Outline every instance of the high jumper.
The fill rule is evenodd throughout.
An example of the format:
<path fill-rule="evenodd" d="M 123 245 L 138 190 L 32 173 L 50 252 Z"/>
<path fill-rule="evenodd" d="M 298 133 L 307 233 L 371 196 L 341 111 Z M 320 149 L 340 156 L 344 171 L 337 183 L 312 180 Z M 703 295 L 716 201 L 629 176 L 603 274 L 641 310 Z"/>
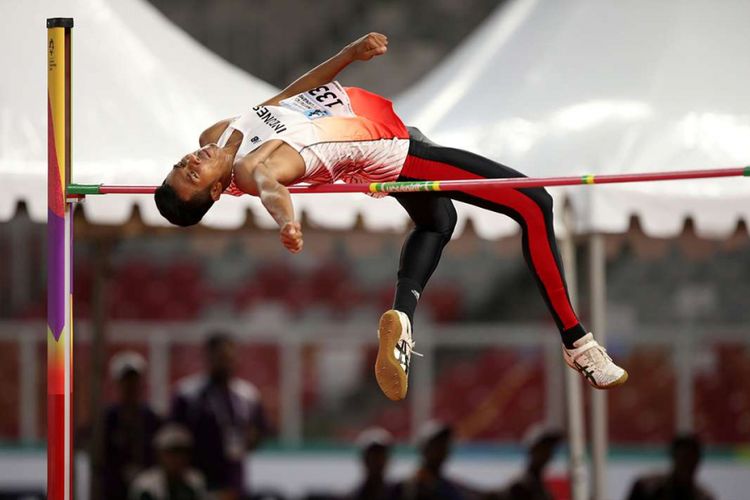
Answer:
<path fill-rule="evenodd" d="M 154 195 L 159 212 L 174 225 L 185 226 L 195 225 L 223 194 L 257 196 L 279 226 L 281 243 L 292 253 L 303 251 L 302 227 L 295 217 L 288 185 L 302 183 L 317 185 L 338 182 L 351 183 L 490 179 L 526 177 L 518 171 L 475 154 L 433 143 L 416 128 L 405 126 L 387 99 L 360 88 L 341 86 L 334 78 L 353 61 L 366 61 L 387 53 L 388 37 L 372 32 L 344 47 L 339 53 L 299 78 L 277 95 L 235 117 L 226 119 L 207 128 L 199 137 L 200 148 L 178 160 Z M 614 363 L 606 351 L 582 325 L 570 301 L 554 233 L 552 198 L 544 188 L 484 188 L 479 189 L 390 194 L 403 206 L 415 225 L 402 247 L 393 307 L 381 315 L 378 328 L 379 348 L 375 366 L 377 382 L 388 399 L 399 400 L 406 396 L 410 363 L 414 346 L 412 327 L 416 306 L 452 235 L 457 219 L 453 199 L 511 217 L 521 226 L 523 254 L 561 335 L 563 359 L 595 388 L 606 389 L 625 383 L 629 374 Z"/>

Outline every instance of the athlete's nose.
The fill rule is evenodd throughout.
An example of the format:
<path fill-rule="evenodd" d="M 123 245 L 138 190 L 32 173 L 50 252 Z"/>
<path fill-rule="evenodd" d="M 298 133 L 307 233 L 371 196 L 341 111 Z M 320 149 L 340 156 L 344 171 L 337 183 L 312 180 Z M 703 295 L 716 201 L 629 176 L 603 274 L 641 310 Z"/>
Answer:
<path fill-rule="evenodd" d="M 191 153 L 187 155 L 183 158 L 183 160 L 177 165 L 182 168 L 183 168 L 195 165 L 195 164 L 199 163 L 199 161 L 196 156 L 192 153 Z"/>

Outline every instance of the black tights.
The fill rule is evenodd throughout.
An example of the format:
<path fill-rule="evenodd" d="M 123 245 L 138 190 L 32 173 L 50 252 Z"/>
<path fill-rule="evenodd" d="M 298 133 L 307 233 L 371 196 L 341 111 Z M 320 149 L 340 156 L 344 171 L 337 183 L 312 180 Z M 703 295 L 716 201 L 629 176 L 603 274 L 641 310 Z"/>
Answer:
<path fill-rule="evenodd" d="M 560 258 L 557 249 L 552 220 L 552 197 L 541 187 L 525 189 L 489 189 L 467 192 L 462 191 L 421 193 L 402 193 L 392 195 L 406 210 L 416 225 L 405 241 L 401 254 L 394 308 L 404 312 L 412 319 L 418 299 L 439 262 L 444 247 L 450 240 L 458 218 L 451 199 L 464 202 L 506 215 L 518 222 L 522 230 L 522 244 L 524 256 L 566 344 L 570 345 L 585 333 L 570 303 Z M 411 128 L 409 153 L 399 180 L 444 180 L 523 177 L 519 172 L 473 153 L 439 146 L 426 139 L 418 130 Z"/>

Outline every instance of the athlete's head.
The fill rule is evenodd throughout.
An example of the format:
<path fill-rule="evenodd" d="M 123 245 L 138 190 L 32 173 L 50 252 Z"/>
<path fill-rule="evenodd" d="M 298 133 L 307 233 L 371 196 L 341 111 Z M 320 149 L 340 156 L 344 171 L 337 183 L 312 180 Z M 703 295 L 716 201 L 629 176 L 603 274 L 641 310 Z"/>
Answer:
<path fill-rule="evenodd" d="M 213 204 L 220 196 L 222 192 L 231 180 L 232 158 L 226 151 L 214 144 L 210 144 L 184 156 L 172 169 L 155 193 L 155 202 L 161 214 L 171 223 L 180 226 L 190 226 L 198 223 Z"/>

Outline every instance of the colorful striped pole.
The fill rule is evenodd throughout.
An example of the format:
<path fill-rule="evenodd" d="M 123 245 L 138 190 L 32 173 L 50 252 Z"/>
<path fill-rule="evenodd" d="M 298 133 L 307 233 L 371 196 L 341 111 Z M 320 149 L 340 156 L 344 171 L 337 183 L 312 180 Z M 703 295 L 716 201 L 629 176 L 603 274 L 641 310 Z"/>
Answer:
<path fill-rule="evenodd" d="M 47 499 L 52 500 L 69 500 L 73 498 L 72 430 L 73 426 L 72 412 L 73 372 L 72 276 L 73 206 L 66 199 L 65 187 L 71 183 L 71 34 L 73 18 L 47 18 L 48 40 L 47 46 L 48 64 L 48 241 L 47 356 Z"/>
<path fill-rule="evenodd" d="M 485 189 L 520 188 L 622 183 L 645 182 L 710 178 L 750 176 L 750 166 L 719 169 L 672 171 L 625 174 L 535 178 L 516 178 L 403 182 L 346 184 L 342 183 L 309 186 L 297 185 L 288 187 L 289 191 L 294 194 L 359 193 L 423 192 L 428 191 L 473 191 Z M 76 184 L 70 184 L 67 188 L 68 195 L 127 194 L 152 194 L 158 186 Z"/>

